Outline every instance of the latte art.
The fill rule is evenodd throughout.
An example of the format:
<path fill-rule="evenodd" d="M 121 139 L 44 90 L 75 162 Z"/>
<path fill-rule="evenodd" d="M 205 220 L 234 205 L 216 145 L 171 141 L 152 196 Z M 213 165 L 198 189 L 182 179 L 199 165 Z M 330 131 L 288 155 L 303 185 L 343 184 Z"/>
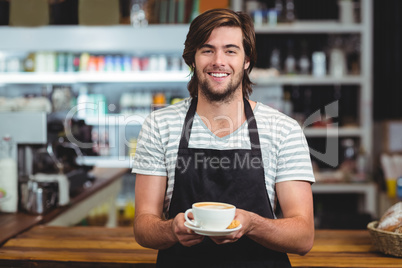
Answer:
<path fill-rule="evenodd" d="M 195 207 L 203 208 L 208 209 L 215 209 L 219 210 L 226 209 L 230 209 L 234 207 L 232 206 L 223 204 L 207 203 L 199 203 L 201 204 L 196 204 Z"/>

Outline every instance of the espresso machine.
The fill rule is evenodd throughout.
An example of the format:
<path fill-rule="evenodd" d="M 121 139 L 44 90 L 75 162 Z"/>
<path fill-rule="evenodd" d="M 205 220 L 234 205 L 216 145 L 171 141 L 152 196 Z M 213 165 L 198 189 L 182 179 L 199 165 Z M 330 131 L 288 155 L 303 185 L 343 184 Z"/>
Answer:
<path fill-rule="evenodd" d="M 80 160 L 84 155 L 80 148 L 75 144 L 62 137 L 58 137 L 57 133 L 63 132 L 64 127 L 60 119 L 55 120 L 45 112 L 6 112 L 0 114 L 0 137 L 9 136 L 12 141 L 12 151 L 11 156 L 16 160 L 18 168 L 17 176 L 18 184 L 18 208 L 33 214 L 44 214 L 55 207 L 69 204 L 70 198 L 80 193 L 86 188 L 90 187 L 95 178 L 89 171 L 94 167 L 80 164 Z M 81 128 L 73 128 L 83 130 L 82 124 L 78 124 Z M 75 134 L 77 138 L 80 136 Z"/>
<path fill-rule="evenodd" d="M 47 116 L 46 112 L 2 112 L 0 115 L 0 137 L 8 136 L 11 140 L 10 156 L 14 159 L 17 164 L 17 177 L 12 179 L 17 179 L 17 191 L 13 193 L 9 193 L 15 198 L 17 195 L 18 201 L 21 201 L 21 194 L 20 187 L 21 183 L 28 180 L 31 175 L 33 175 L 33 162 L 35 149 L 46 144 L 47 142 Z M 8 211 L 12 213 L 17 211 Z"/>

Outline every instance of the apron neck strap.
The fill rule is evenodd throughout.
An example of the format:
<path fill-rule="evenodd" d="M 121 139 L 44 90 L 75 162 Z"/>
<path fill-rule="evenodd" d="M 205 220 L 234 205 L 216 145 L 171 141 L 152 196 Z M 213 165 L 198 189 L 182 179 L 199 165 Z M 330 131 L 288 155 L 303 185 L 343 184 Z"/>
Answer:
<path fill-rule="evenodd" d="M 257 125 L 254 114 L 251 108 L 249 101 L 245 98 L 244 99 L 243 97 L 245 114 L 247 119 L 249 135 L 250 139 L 251 148 L 254 153 L 260 153 L 260 143 Z"/>
<path fill-rule="evenodd" d="M 243 98 L 244 104 L 244 109 L 247 120 L 251 146 L 252 151 L 260 152 L 260 145 L 258 131 L 256 121 L 252 110 L 250 104 L 246 98 Z M 187 149 L 188 147 L 192 127 L 197 106 L 198 98 L 193 98 L 190 105 L 189 109 L 186 115 L 182 131 L 180 142 L 179 149 Z"/>
<path fill-rule="evenodd" d="M 188 147 L 193 122 L 195 113 L 196 111 L 198 98 L 192 98 L 191 104 L 185 118 L 180 141 L 179 149 L 187 149 Z"/>

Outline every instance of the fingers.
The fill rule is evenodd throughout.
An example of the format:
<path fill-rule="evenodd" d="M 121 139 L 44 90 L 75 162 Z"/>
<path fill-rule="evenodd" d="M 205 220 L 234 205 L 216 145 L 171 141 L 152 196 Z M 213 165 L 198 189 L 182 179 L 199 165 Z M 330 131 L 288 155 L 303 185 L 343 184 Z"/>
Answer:
<path fill-rule="evenodd" d="M 179 242 L 180 243 L 185 246 L 189 247 L 199 243 L 203 240 L 204 236 L 199 235 L 195 233 L 191 230 L 186 227 L 185 228 L 184 221 L 185 223 L 184 215 L 183 213 L 179 213 L 175 218 L 172 225 L 173 231 Z"/>
<path fill-rule="evenodd" d="M 204 238 L 205 237 L 194 233 L 189 233 L 191 234 L 183 235 L 181 236 L 179 241 L 183 246 L 190 247 L 194 245 L 198 244 L 202 242 Z M 192 232 L 191 229 L 190 231 Z"/>
<path fill-rule="evenodd" d="M 179 241 L 182 245 L 187 246 L 192 246 L 197 244 L 201 242 L 204 238 L 204 236 L 199 235 L 193 232 L 192 230 L 188 229 L 185 227 L 187 230 L 184 231 L 186 232 L 182 232 L 178 234 Z"/>

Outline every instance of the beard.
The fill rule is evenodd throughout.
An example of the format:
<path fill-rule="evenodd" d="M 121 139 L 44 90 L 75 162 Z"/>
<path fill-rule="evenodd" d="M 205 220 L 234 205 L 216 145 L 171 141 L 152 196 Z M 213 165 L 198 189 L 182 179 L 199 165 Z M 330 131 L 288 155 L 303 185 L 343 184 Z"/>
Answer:
<path fill-rule="evenodd" d="M 233 81 L 232 79 L 224 90 L 219 92 L 215 91 L 207 79 L 200 79 L 201 75 L 200 76 L 197 72 L 197 76 L 199 83 L 198 83 L 200 91 L 207 99 L 208 100 L 212 102 L 226 102 L 231 100 L 234 95 L 236 91 L 241 85 L 243 78 L 243 72 L 241 72 L 241 73 L 233 77 Z"/>

